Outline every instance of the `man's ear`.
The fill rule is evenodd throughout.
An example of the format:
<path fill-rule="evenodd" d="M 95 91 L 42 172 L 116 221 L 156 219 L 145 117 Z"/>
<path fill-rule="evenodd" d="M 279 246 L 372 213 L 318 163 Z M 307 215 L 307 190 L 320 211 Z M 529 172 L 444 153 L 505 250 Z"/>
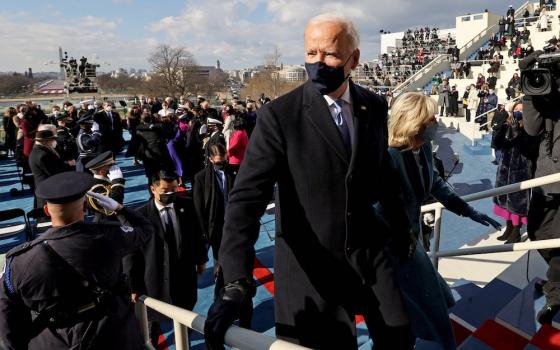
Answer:
<path fill-rule="evenodd" d="M 358 67 L 360 56 L 360 51 L 357 47 L 354 54 L 353 61 L 351 67 L 352 70 L 356 69 L 357 65 Z"/>
<path fill-rule="evenodd" d="M 45 204 L 43 207 L 43 209 L 46 215 L 49 217 L 51 216 L 48 209 L 48 204 Z"/>

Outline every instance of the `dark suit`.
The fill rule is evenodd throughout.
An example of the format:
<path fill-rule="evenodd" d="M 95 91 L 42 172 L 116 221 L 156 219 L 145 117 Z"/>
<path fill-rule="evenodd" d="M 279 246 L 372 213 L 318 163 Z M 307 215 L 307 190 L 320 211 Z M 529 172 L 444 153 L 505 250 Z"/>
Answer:
<path fill-rule="evenodd" d="M 99 148 L 99 154 L 108 150 L 112 151 L 114 156 L 116 156 L 122 148 L 124 143 L 123 135 L 122 122 L 119 114 L 113 110 L 111 119 L 106 112 L 102 111 L 94 115 L 94 121 L 99 124 L 99 130 L 101 134 L 101 142 Z"/>
<path fill-rule="evenodd" d="M 193 205 L 191 199 L 179 198 L 173 203 L 180 232 L 175 232 L 175 243 L 171 243 L 166 238 L 164 228 L 157 208 L 153 199 L 138 209 L 139 213 L 153 223 L 155 233 L 142 248 L 124 259 L 124 269 L 129 277 L 132 292 L 149 296 L 182 308 L 192 310 L 197 300 L 197 283 L 196 266 L 207 261 L 206 249 L 201 235 Z M 177 256 L 171 256 L 170 246 L 175 245 L 179 248 Z M 151 313 L 151 320 L 159 320 L 155 313 Z M 173 265 L 171 260 L 176 261 Z"/>
<path fill-rule="evenodd" d="M 218 260 L 218 252 L 221 241 L 224 222 L 225 208 L 224 197 L 214 169 L 210 162 L 206 168 L 197 173 L 194 178 L 193 193 L 193 199 L 194 205 L 203 235 L 210 244 L 213 250 L 213 257 Z M 230 167 L 224 170 L 226 177 L 228 194 L 233 187 L 235 176 Z"/>
<path fill-rule="evenodd" d="M 390 237 L 409 232 L 408 219 L 404 208 L 397 177 L 391 169 L 387 146 L 387 104 L 382 98 L 351 83 L 355 132 L 351 158 L 348 154 L 324 97 L 309 82 L 264 106 L 258 112 L 257 124 L 229 199 L 220 251 L 220 261 L 226 283 L 251 277 L 255 254 L 253 246 L 259 235 L 259 222 L 277 182 L 276 206 L 275 287 L 276 336 L 311 348 L 356 349 L 354 318 L 355 313 L 363 313 L 371 332 L 380 336 L 387 333 L 384 324 L 394 327 L 406 327 L 408 322 L 387 256 L 384 250 Z M 378 201 L 390 209 L 389 225 L 396 232 L 392 235 L 379 221 L 372 205 Z M 399 338 L 394 334 L 385 336 L 393 341 Z"/>
<path fill-rule="evenodd" d="M 48 178 L 59 173 L 72 170 L 60 157 L 58 154 L 49 147 L 38 144 L 35 144 L 31 152 L 29 158 L 29 165 L 33 174 L 35 187 Z M 40 198 L 37 198 L 37 202 L 36 207 L 43 207 L 47 202 Z"/>

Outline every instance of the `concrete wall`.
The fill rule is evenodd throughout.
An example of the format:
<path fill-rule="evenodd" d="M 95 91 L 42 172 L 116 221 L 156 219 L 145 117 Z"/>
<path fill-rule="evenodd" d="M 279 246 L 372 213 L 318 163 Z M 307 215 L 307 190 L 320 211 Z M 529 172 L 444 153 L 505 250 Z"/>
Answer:
<path fill-rule="evenodd" d="M 485 13 L 476 14 L 460 16 L 456 17 L 456 37 L 457 47 L 461 48 L 463 46 L 470 40 L 482 31 L 487 28 L 493 25 L 497 24 L 501 17 L 501 16 L 491 13 Z M 496 29 L 497 32 L 497 26 Z"/>

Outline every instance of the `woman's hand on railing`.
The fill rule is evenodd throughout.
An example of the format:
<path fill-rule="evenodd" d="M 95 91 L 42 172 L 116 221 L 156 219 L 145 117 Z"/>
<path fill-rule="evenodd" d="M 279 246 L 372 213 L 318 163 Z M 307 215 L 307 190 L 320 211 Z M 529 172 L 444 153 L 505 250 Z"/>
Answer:
<path fill-rule="evenodd" d="M 502 227 L 501 224 L 496 221 L 488 216 L 482 213 L 477 211 L 474 208 L 470 207 L 467 211 L 465 216 L 469 217 L 470 219 L 479 223 L 485 226 L 490 226 L 490 225 L 496 229 L 497 230 L 501 230 Z"/>

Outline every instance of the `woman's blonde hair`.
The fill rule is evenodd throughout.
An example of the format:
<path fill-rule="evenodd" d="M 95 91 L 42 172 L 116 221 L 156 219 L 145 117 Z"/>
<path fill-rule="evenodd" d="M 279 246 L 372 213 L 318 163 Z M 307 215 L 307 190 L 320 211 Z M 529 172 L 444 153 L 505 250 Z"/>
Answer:
<path fill-rule="evenodd" d="M 414 142 L 414 137 L 418 135 L 424 123 L 437 115 L 437 103 L 429 96 L 416 92 L 407 92 L 398 97 L 392 107 L 388 126 L 389 132 L 389 146 L 394 147 L 410 149 Z"/>

